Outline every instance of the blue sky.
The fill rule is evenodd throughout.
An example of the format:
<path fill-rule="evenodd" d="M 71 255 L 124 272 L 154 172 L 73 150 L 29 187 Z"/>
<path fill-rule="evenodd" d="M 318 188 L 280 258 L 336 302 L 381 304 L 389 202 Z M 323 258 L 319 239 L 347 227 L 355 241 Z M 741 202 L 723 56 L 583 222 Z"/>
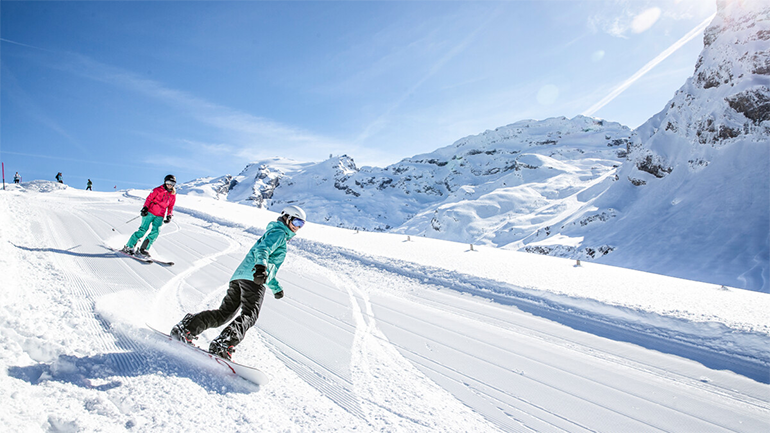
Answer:
<path fill-rule="evenodd" d="M 98 191 L 158 186 L 166 174 L 174 173 L 180 182 L 204 176 L 236 175 L 248 162 L 276 156 L 305 161 L 322 161 L 331 154 L 352 156 L 359 165 L 383 166 L 451 144 L 463 137 L 522 120 L 588 114 L 636 128 L 661 109 L 693 71 L 702 46 L 702 28 L 716 10 L 715 1 L 705 0 L 450 2 L 198 2 L 36 2 L 1 1 L 0 6 L 0 159 L 5 165 L 6 182 L 19 170 L 24 180 L 51 179 L 61 170 L 68 185 L 83 189 L 89 177 Z"/>

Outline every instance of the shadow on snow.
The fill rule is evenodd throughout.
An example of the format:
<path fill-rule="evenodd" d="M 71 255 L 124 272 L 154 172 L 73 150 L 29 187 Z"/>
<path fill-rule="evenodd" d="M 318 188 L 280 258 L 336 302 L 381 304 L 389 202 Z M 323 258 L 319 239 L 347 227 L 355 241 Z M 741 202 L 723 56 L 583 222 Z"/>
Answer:
<path fill-rule="evenodd" d="M 12 366 L 8 368 L 8 376 L 36 385 L 51 381 L 66 383 L 89 389 L 105 391 L 122 386 L 121 378 L 135 377 L 151 375 L 187 378 L 196 383 L 208 391 L 220 394 L 237 393 L 249 393 L 259 389 L 256 385 L 252 385 L 241 379 L 225 378 L 220 375 L 197 370 L 185 364 L 178 363 L 172 358 L 166 358 L 150 352 L 135 351 L 102 354 L 86 357 L 80 357 L 68 355 L 61 355 L 52 363 L 41 363 L 24 367 Z"/>
<path fill-rule="evenodd" d="M 97 313 L 96 318 L 104 330 L 114 336 L 116 345 L 122 352 L 107 353 L 81 357 L 63 354 L 51 363 L 40 363 L 24 367 L 12 366 L 8 368 L 8 375 L 35 385 L 53 381 L 72 384 L 84 388 L 105 391 L 122 386 L 121 378 L 145 376 L 159 376 L 187 378 L 208 391 L 220 394 L 237 393 L 250 393 L 259 390 L 259 387 L 239 378 L 225 377 L 220 374 L 196 367 L 189 363 L 179 362 L 176 358 L 168 356 L 152 346 L 148 341 L 143 341 L 141 336 L 130 337 L 112 326 Z"/>
<path fill-rule="evenodd" d="M 78 245 L 65 250 L 54 248 L 35 248 L 17 245 L 12 243 L 16 248 L 30 252 L 49 252 L 79 257 L 90 258 L 107 258 L 120 257 L 117 253 L 113 252 L 97 253 L 84 253 L 71 251 L 81 246 L 82 245 Z M 110 251 L 108 248 L 102 246 L 105 250 Z"/>

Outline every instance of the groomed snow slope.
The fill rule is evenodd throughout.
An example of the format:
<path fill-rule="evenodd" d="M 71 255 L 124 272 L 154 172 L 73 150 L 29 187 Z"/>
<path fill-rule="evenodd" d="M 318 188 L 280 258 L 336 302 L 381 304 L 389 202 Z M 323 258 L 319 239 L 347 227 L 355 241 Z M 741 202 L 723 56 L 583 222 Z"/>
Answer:
<path fill-rule="evenodd" d="M 188 361 L 178 359 L 149 334 L 145 322 L 167 330 L 187 312 L 218 306 L 232 272 L 275 213 L 201 197 L 179 196 L 174 221 L 163 228 L 153 254 L 177 262 L 172 268 L 145 264 L 113 254 L 106 246 L 120 247 L 138 225 L 137 214 L 148 191 L 105 193 L 78 191 L 48 182 L 30 182 L 0 193 L 0 354 L 0 424 L 10 431 L 391 431 L 395 432 L 476 431 L 766 431 L 770 422 L 770 295 L 592 264 L 577 267 L 573 261 L 401 235 L 360 233 L 310 223 L 290 244 L 288 257 L 279 275 L 287 294 L 283 300 L 266 299 L 259 321 L 236 351 L 235 360 L 264 370 L 271 381 L 261 388 L 207 371 Z M 197 344 L 205 346 L 217 331 L 204 332 Z"/>

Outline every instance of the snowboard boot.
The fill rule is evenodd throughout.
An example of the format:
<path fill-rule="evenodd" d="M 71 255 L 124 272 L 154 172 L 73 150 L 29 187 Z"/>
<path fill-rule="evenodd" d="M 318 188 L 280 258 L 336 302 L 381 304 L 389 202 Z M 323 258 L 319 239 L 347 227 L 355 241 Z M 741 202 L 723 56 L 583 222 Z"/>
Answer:
<path fill-rule="evenodd" d="M 149 258 L 151 257 L 149 251 L 148 253 L 149 244 L 149 240 L 145 239 L 140 248 L 138 253 L 143 256 Z"/>
<path fill-rule="evenodd" d="M 232 335 L 228 329 L 226 329 L 217 337 L 211 341 L 209 348 L 209 353 L 227 360 L 232 360 L 232 355 L 235 351 Z"/>
<path fill-rule="evenodd" d="M 120 250 L 124 253 L 130 255 L 134 255 L 134 250 L 126 245 Z"/>
<path fill-rule="evenodd" d="M 188 313 L 179 323 L 174 326 L 170 332 L 170 336 L 178 341 L 193 345 L 193 340 L 198 339 L 197 335 L 193 335 L 187 328 L 192 320 L 194 316 Z"/>

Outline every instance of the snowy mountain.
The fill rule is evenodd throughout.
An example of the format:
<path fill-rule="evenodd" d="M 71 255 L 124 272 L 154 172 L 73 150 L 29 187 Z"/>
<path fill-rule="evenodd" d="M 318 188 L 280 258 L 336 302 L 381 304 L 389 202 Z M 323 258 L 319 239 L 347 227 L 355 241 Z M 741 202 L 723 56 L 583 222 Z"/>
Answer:
<path fill-rule="evenodd" d="M 345 228 L 392 232 L 586 260 L 766 292 L 770 291 L 770 146 L 770 7 L 760 2 L 719 2 L 717 18 L 705 31 L 704 47 L 693 74 L 664 109 L 635 131 L 616 123 L 584 117 L 522 121 L 463 139 L 431 153 L 414 156 L 385 168 L 359 167 L 346 155 L 312 165 L 277 159 L 250 164 L 229 185 L 227 200 L 277 210 L 289 203 L 303 205 L 312 221 Z M 221 192 L 222 186 L 215 181 L 211 188 Z"/>
<path fill-rule="evenodd" d="M 619 124 L 580 116 L 573 119 L 556 118 L 539 121 L 523 121 L 475 136 L 467 137 L 434 152 L 415 156 L 385 168 L 357 167 L 353 159 L 345 155 L 315 164 L 295 164 L 283 159 L 257 162 L 249 165 L 232 182 L 228 200 L 278 210 L 287 204 L 301 204 L 314 220 L 335 226 L 373 231 L 390 231 L 497 246 L 503 246 L 520 239 L 527 233 L 541 228 L 544 214 L 567 213 L 572 209 L 568 203 L 570 197 L 590 187 L 598 194 L 603 188 L 594 186 L 608 177 L 622 162 L 627 152 L 638 140 L 630 129 Z"/>

